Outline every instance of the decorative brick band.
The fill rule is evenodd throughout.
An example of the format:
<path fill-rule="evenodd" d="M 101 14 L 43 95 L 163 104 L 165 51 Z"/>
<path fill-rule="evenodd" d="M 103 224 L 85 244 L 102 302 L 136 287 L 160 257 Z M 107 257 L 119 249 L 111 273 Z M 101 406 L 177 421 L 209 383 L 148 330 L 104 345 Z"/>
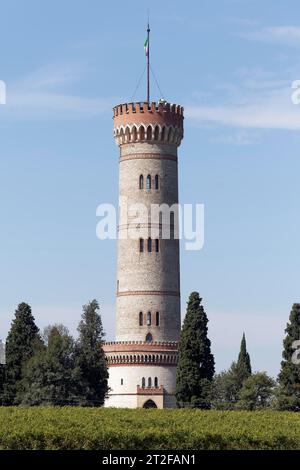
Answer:
<path fill-rule="evenodd" d="M 142 395 L 163 395 L 164 393 L 164 389 L 162 385 L 158 387 L 142 387 L 139 385 L 137 385 L 137 394 Z"/>
<path fill-rule="evenodd" d="M 117 292 L 117 297 L 128 296 L 137 296 L 142 295 L 140 296 L 149 295 L 156 295 L 161 296 L 159 295 L 173 296 L 180 297 L 180 292 L 176 291 L 125 291 L 123 292 Z"/>
<path fill-rule="evenodd" d="M 146 351 L 148 352 L 166 350 L 172 350 L 177 351 L 178 347 L 178 342 L 174 341 L 155 341 L 151 342 L 139 341 L 113 341 L 104 343 L 103 347 L 105 352 L 128 351 Z"/>
<path fill-rule="evenodd" d="M 164 160 L 168 160 L 176 162 L 178 161 L 178 157 L 174 155 L 165 154 L 157 153 L 133 153 L 135 154 L 130 154 L 122 156 L 120 156 L 119 161 L 120 163 L 124 161 L 142 159 L 153 159 Z"/>

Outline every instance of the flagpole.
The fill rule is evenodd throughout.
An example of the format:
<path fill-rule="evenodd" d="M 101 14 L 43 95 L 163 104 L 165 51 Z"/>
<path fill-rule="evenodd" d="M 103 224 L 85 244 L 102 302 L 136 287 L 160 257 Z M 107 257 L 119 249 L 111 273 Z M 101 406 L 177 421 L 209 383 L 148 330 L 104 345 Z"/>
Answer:
<path fill-rule="evenodd" d="M 150 102 L 150 32 L 149 21 L 148 19 L 147 37 L 148 44 L 147 63 L 147 99 L 148 105 Z"/>

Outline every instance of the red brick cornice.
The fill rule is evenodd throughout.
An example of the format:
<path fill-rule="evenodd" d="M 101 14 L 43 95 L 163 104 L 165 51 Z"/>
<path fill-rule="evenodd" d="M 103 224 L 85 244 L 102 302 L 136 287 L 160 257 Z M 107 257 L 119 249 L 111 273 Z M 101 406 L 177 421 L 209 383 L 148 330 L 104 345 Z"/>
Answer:
<path fill-rule="evenodd" d="M 165 341 L 163 342 L 155 342 L 131 341 L 124 342 L 108 342 L 103 345 L 103 348 L 106 353 L 111 352 L 132 352 L 136 351 L 153 353 L 151 352 L 170 351 L 177 351 L 178 347 L 178 342 Z"/>

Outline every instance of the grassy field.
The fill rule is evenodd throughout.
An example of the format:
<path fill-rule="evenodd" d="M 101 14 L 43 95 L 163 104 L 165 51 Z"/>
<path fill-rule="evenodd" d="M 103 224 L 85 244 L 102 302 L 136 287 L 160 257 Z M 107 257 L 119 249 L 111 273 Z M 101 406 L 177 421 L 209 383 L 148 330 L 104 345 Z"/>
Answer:
<path fill-rule="evenodd" d="M 53 449 L 89 449 L 93 450 L 132 449 L 154 450 L 163 449 L 185 449 L 300 449 L 300 414 L 273 412 L 243 412 L 233 411 L 229 412 L 190 410 L 147 410 L 143 409 L 133 410 L 101 409 L 69 407 L 61 408 L 40 407 L 32 408 L 0 408 L 0 449 Z"/>

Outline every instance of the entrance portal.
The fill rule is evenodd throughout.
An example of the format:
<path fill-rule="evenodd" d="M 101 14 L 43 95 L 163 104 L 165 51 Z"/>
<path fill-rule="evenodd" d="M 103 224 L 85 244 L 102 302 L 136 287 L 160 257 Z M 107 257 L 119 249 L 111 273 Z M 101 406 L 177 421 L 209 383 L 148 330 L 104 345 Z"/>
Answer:
<path fill-rule="evenodd" d="M 143 408 L 157 408 L 157 406 L 153 400 L 150 399 L 148 400 L 144 403 Z"/>

